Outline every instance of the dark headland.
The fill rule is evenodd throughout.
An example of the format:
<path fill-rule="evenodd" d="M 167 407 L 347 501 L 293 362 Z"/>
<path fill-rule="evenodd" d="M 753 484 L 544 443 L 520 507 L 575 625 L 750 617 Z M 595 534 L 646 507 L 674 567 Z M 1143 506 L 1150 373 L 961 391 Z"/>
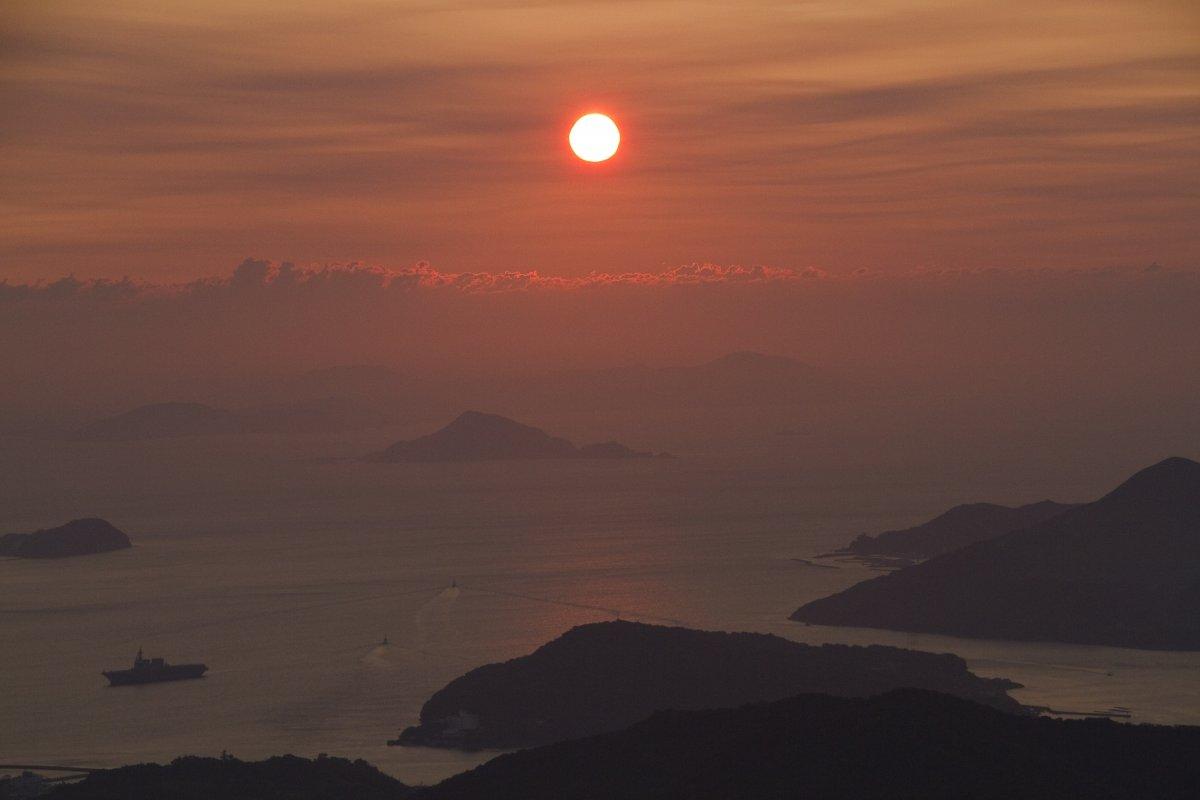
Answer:
<path fill-rule="evenodd" d="M 807 645 L 764 634 L 715 632 L 616 621 L 578 626 L 526 656 L 473 669 L 435 693 L 422 708 L 419 725 L 405 730 L 394 744 L 470 749 L 523 747 L 620 729 L 662 709 L 730 707 L 813 691 L 845 696 L 867 696 L 900 687 L 928 688 L 968 698 L 1014 713 L 1023 708 L 1005 693 L 1018 685 L 1002 679 L 983 679 L 971 673 L 962 658 L 881 646 Z"/>
<path fill-rule="evenodd" d="M 956 506 L 928 522 L 905 529 L 886 531 L 876 535 L 860 534 L 840 553 L 864 558 L 877 557 L 920 560 L 931 558 L 971 544 L 1025 528 L 1055 516 L 1076 506 L 1046 500 L 1017 507 L 1012 507 L 988 503 L 975 503 Z"/>
<path fill-rule="evenodd" d="M 553 436 L 542 430 L 499 415 L 467 410 L 446 426 L 431 434 L 414 439 L 396 442 L 383 451 L 368 456 L 368 460 L 386 462 L 484 461 L 503 460 L 558 459 L 618 459 L 655 457 L 654 453 L 633 450 L 617 442 L 608 442 L 577 447 L 566 439 Z"/>
<path fill-rule="evenodd" d="M 27 558 L 58 558 L 94 554 L 128 548 L 132 546 L 127 535 L 103 519 L 93 518 L 75 519 L 56 528 L 43 529 L 30 533 L 14 533 L 0 536 L 0 555 Z"/>
<path fill-rule="evenodd" d="M 900 689 L 867 699 L 808 694 L 730 709 L 660 711 L 627 729 L 506 754 L 427 789 L 405 786 L 360 761 L 283 757 L 250 764 L 230 758 L 183 758 L 164 766 L 145 764 L 93 773 L 79 784 L 54 789 L 49 800 L 116 800 L 120 798 L 186 798 L 190 800 L 329 800 L 333 798 L 455 800 L 776 800 L 805 797 L 827 800 L 987 800 L 1088 798 L 1092 800 L 1180 800 L 1193 797 L 1200 782 L 1200 728 L 1131 725 L 1102 720 L 1072 721 L 1007 714 L 960 698 L 916 689 Z"/>
<path fill-rule="evenodd" d="M 857 585 L 829 597 L 808 603 L 793 614 L 791 618 L 811 623 L 939 633 L 969 637 L 1064 642 L 1171 650 L 1200 650 L 1200 463 L 1183 458 L 1170 458 L 1139 472 L 1101 499 L 1069 510 L 1028 528 L 975 544 Z"/>

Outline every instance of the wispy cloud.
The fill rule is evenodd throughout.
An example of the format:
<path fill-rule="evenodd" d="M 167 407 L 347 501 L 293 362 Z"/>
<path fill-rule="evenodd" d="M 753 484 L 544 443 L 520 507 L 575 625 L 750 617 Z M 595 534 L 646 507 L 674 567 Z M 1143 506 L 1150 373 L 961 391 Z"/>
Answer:
<path fill-rule="evenodd" d="M 933 260 L 965 266 L 1100 264 L 1200 258 L 1193 221 L 1200 213 L 1193 187 L 1200 179 L 1200 19 L 1186 5 L 1168 1 L 961 3 L 877 0 L 857 4 L 508 2 L 264 3 L 9 3 L 0 10 L 0 100 L 6 111 L 0 165 L 0 271 L 12 277 L 123 273 L 176 282 L 249 252 L 275 252 L 304 261 L 355 259 L 397 265 L 427 258 L 461 272 L 514 270 L 578 276 L 635 258 L 638 271 L 694 260 L 905 269 Z M 581 171 L 565 151 L 563 136 L 571 114 L 597 104 L 618 113 L 628 142 L 617 162 L 598 174 Z"/>

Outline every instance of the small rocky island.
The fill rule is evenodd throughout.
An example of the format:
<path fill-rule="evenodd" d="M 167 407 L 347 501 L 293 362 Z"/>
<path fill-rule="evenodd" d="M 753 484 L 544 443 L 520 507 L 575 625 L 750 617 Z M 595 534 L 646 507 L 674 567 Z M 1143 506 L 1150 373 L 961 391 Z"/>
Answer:
<path fill-rule="evenodd" d="M 84 518 L 74 520 L 56 528 L 44 529 L 29 533 L 13 533 L 0 536 L 0 555 L 25 558 L 59 558 L 94 554 L 129 548 L 133 545 L 126 534 L 105 520 L 96 518 Z"/>
<path fill-rule="evenodd" d="M 489 664 L 466 673 L 435 693 L 421 710 L 420 724 L 405 730 L 389 744 L 473 749 L 525 747 L 616 730 L 638 722 L 657 710 L 733 707 L 809 692 L 865 697 L 900 687 L 916 687 L 946 692 L 1016 714 L 1024 710 L 1006 691 L 1020 686 L 1008 680 L 980 678 L 969 671 L 962 658 L 883 646 L 807 645 L 764 634 L 715 632 L 615 621 L 578 626 L 530 654 L 504 663 Z"/>
<path fill-rule="evenodd" d="M 1200 463 L 1176 456 L 1140 471 L 1104 497 L 1068 510 L 1026 528 L 968 546 L 851 587 L 829 597 L 807 603 L 792 614 L 792 619 L 822 625 L 867 627 L 981 638 L 1060 642 L 1164 650 L 1200 650 Z"/>
<path fill-rule="evenodd" d="M 366 460 L 381 462 L 494 461 L 503 460 L 566 459 L 623 459 L 656 457 L 655 453 L 633 450 L 615 441 L 586 445 L 578 447 L 566 439 L 553 436 L 542 430 L 499 415 L 467 410 L 446 426 L 431 434 L 414 439 L 397 442 L 381 452 L 369 455 Z"/>

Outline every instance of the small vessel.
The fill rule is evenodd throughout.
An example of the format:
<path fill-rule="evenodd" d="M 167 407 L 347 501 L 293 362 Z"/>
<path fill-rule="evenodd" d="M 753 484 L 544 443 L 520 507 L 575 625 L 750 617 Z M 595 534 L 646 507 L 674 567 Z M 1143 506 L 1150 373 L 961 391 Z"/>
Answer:
<path fill-rule="evenodd" d="M 145 659 L 141 647 L 138 652 L 130 669 L 106 671 L 101 673 L 109 680 L 111 686 L 121 686 L 199 678 L 208 670 L 205 664 L 188 664 L 174 665 L 166 663 L 163 658 Z"/>

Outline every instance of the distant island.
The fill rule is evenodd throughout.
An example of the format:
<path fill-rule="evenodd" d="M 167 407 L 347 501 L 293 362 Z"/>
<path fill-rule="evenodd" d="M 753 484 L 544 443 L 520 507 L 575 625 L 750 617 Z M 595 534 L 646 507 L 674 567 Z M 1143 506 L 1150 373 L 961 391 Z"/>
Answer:
<path fill-rule="evenodd" d="M 71 432 L 74 439 L 88 441 L 130 441 L 193 436 L 265 434 L 306 434 L 368 429 L 414 419 L 427 419 L 430 409 L 484 407 L 519 415 L 560 408 L 577 410 L 723 408 L 781 405 L 791 406 L 844 400 L 863 395 L 863 389 L 827 370 L 787 357 L 745 351 L 730 353 L 702 363 L 673 366 L 626 365 L 599 369 L 555 370 L 453 378 L 433 375 L 417 379 L 384 366 L 367 364 L 337 365 L 281 377 L 263 377 L 224 403 L 193 397 L 144 404 L 84 422 Z M 608 447 L 578 457 L 631 457 L 636 451 L 614 456 L 615 448 Z"/>
<path fill-rule="evenodd" d="M 1072 721 L 1011 715 L 957 697 L 916 689 L 898 689 L 867 699 L 808 694 L 730 709 L 663 710 L 618 731 L 510 753 L 430 787 L 408 787 L 364 762 L 324 757 L 309 759 L 286 756 L 250 763 L 231 758 L 180 758 L 167 765 L 141 764 L 94 772 L 75 785 L 46 785 L 48 800 L 111 800 L 124 797 L 312 800 L 349 797 L 373 800 L 761 800 L 810 796 L 824 800 L 909 800 L 1115 798 L 1126 800 L 1181 800 L 1194 797 L 1200 781 L 1200 728 L 1120 724 L 1105 720 Z"/>
<path fill-rule="evenodd" d="M 499 415 L 467 410 L 440 430 L 422 437 L 397 442 L 381 452 L 368 455 L 367 460 L 383 462 L 489 461 L 498 460 L 561 459 L 619 459 L 656 457 L 654 453 L 633 450 L 615 441 L 577 447 L 566 439 L 553 436 L 542 430 Z"/>
<path fill-rule="evenodd" d="M 274 433 L 283 434 L 329 432 L 382 426 L 391 421 L 390 416 L 379 410 L 376 403 L 358 397 L 330 397 L 320 399 L 260 405 L 238 410 L 231 410 L 193 402 L 168 402 L 143 405 L 126 412 L 96 420 L 77 430 L 74 438 L 89 441 L 127 441 L 159 438 L 235 434 Z"/>
<path fill-rule="evenodd" d="M 764 634 L 713 632 L 616 621 L 577 626 L 529 655 L 472 670 L 435 693 L 421 710 L 419 725 L 404 730 L 392 744 L 470 749 L 524 747 L 615 730 L 635 723 L 656 710 L 737 706 L 809 691 L 848 696 L 866 696 L 905 686 L 934 689 L 973 699 L 1015 714 L 1024 710 L 1006 691 L 1020 685 L 1001 679 L 985 679 L 971 674 L 962 658 L 881 646 L 807 645 Z"/>
<path fill-rule="evenodd" d="M 1139 472 L 1101 499 L 1063 512 L 1027 528 L 962 548 L 852 587 L 798 608 L 791 619 L 826 625 L 857 626 L 985 638 L 1049 641 L 1168 650 L 1200 650 L 1200 463 L 1183 458 L 1170 458 Z"/>
<path fill-rule="evenodd" d="M 30 533 L 13 533 L 0 536 L 0 555 L 24 558 L 58 558 L 94 554 L 128 548 L 132 546 L 128 536 L 105 520 L 96 518 L 75 519 L 57 528 L 43 529 Z"/>
<path fill-rule="evenodd" d="M 1039 523 L 1076 506 L 1047 500 L 1017 507 L 1012 507 L 988 503 L 977 503 L 955 506 L 932 520 L 910 528 L 886 531 L 876 535 L 861 534 L 844 549 L 835 553 L 854 556 L 867 559 L 876 557 L 913 560 L 928 559 L 977 542 L 989 539 Z"/>

